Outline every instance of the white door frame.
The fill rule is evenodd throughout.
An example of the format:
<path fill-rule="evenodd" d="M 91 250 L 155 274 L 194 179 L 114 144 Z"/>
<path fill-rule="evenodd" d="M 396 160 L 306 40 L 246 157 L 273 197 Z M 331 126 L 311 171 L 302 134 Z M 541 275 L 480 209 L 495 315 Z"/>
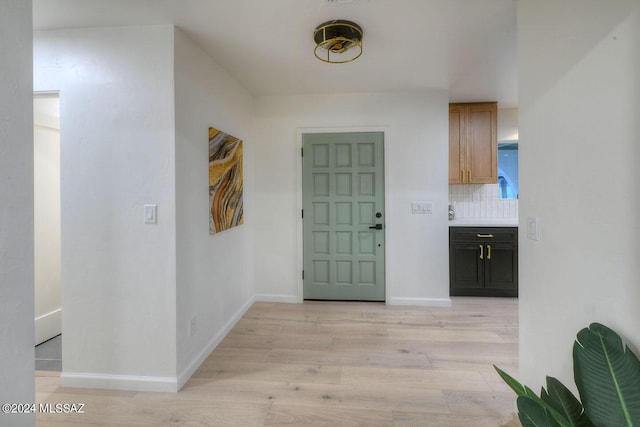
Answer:
<path fill-rule="evenodd" d="M 302 183 L 302 157 L 301 155 L 303 134 L 340 133 L 375 132 L 379 132 L 383 133 L 383 155 L 385 159 L 383 163 L 384 177 L 384 187 L 385 195 L 384 199 L 385 217 L 385 255 L 384 259 L 385 283 L 385 302 L 388 303 L 390 297 L 387 262 L 388 257 L 386 249 L 389 247 L 390 237 L 386 224 L 391 223 L 388 206 L 389 199 L 386 195 L 388 190 L 387 165 L 386 157 L 390 130 L 390 126 L 363 126 L 359 127 L 305 127 L 296 129 L 296 218 L 296 271 L 294 277 L 297 277 L 297 303 L 303 303 L 303 283 L 302 274 L 304 262 L 303 255 L 303 222 L 301 213 L 303 206 Z"/>

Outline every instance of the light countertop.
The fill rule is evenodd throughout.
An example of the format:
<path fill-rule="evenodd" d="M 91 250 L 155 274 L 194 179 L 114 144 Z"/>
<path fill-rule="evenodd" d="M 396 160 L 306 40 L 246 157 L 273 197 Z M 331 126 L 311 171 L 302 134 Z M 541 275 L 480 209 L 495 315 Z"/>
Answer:
<path fill-rule="evenodd" d="M 518 227 L 518 218 L 458 218 L 460 219 L 449 220 L 449 226 L 460 227 Z"/>

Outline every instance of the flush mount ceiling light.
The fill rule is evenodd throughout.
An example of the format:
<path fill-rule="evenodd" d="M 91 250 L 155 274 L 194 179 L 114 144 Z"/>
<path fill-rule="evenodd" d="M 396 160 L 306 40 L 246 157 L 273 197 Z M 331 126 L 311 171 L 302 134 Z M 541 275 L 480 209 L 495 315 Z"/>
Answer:
<path fill-rule="evenodd" d="M 319 60 L 329 63 L 343 63 L 350 62 L 358 58 L 362 53 L 362 42 L 363 32 L 361 27 L 357 24 L 353 22 L 345 20 L 332 20 L 323 23 L 317 26 L 314 32 L 314 39 L 316 46 L 314 50 L 314 54 Z"/>

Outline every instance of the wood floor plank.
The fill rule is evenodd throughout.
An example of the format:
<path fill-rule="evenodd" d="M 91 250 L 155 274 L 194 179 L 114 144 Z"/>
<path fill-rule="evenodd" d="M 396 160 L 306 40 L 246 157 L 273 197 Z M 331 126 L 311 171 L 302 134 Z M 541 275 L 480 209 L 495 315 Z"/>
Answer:
<path fill-rule="evenodd" d="M 274 363 L 294 363 L 328 365 L 356 366 L 398 367 L 409 368 L 419 368 L 426 369 L 431 367 L 428 359 L 424 354 L 396 351 L 324 351 L 308 350 L 286 349 L 274 349 L 267 359 L 267 362 Z"/>
<path fill-rule="evenodd" d="M 336 409 L 329 411 L 325 409 L 312 406 L 308 407 L 304 406 L 274 405 L 268 415 L 264 425 L 269 427 L 314 426 L 332 426 L 351 427 L 374 426 L 393 426 L 393 420 L 391 411 L 385 410 L 367 410 L 367 411 L 348 409 Z"/>
<path fill-rule="evenodd" d="M 432 360 L 442 360 L 462 362 L 481 363 L 485 364 L 489 366 L 493 364 L 505 365 L 513 362 L 514 356 L 518 351 L 518 345 L 514 343 L 483 343 L 469 342 L 465 343 L 455 342 L 432 342 L 426 351 L 427 356 Z"/>
<path fill-rule="evenodd" d="M 396 385 L 383 387 L 379 386 L 363 387 L 347 385 L 336 385 L 294 383 L 283 386 L 275 385 L 271 390 L 270 397 L 274 405 L 298 406 L 323 408 L 328 411 L 333 411 L 337 408 L 344 409 L 359 410 L 363 412 L 382 409 L 390 410 L 394 409 L 411 411 L 419 409 L 436 413 L 450 413 L 449 407 L 440 390 L 414 389 L 403 387 Z"/>
<path fill-rule="evenodd" d="M 494 417 L 488 416 L 450 415 L 434 414 L 419 412 L 393 411 L 394 427 L 490 427 L 517 427 L 521 425 L 514 415 Z"/>
<path fill-rule="evenodd" d="M 491 391 L 490 387 L 480 373 L 471 371 L 441 371 L 430 369 L 421 370 L 396 368 L 390 369 L 381 369 L 369 367 L 343 367 L 342 384 L 355 385 L 362 387 L 387 387 L 401 384 L 407 388 L 417 389 Z"/>
<path fill-rule="evenodd" d="M 257 363 L 255 362 L 242 362 L 231 360 L 219 360 L 214 363 L 207 361 L 194 374 L 193 378 L 209 379 L 213 381 L 228 379 L 248 381 L 297 382 L 335 384 L 339 384 L 342 372 L 339 366 L 308 365 L 302 364 Z"/>
<path fill-rule="evenodd" d="M 443 394 L 451 412 L 460 415 L 474 415 L 498 417 L 502 414 L 507 414 L 514 409 L 514 397 L 513 392 L 489 392 L 463 391 L 455 390 L 457 391 L 445 390 Z"/>

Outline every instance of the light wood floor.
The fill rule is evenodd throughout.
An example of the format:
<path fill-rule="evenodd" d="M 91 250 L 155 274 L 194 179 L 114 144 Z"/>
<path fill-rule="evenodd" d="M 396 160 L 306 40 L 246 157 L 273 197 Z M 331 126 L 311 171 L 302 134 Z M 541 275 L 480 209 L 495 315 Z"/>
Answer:
<path fill-rule="evenodd" d="M 58 376 L 40 373 L 36 377 L 36 402 L 41 403 L 86 403 L 84 415 L 37 414 L 37 426 L 235 426 L 432 426 L 491 427 L 520 425 L 513 414 L 515 396 L 501 381 L 492 368 L 493 363 L 516 375 L 518 371 L 518 325 L 517 299 L 454 298 L 452 308 L 399 307 L 380 304 L 311 302 L 300 304 L 255 303 L 179 393 L 134 392 L 70 388 L 60 387 Z"/>

